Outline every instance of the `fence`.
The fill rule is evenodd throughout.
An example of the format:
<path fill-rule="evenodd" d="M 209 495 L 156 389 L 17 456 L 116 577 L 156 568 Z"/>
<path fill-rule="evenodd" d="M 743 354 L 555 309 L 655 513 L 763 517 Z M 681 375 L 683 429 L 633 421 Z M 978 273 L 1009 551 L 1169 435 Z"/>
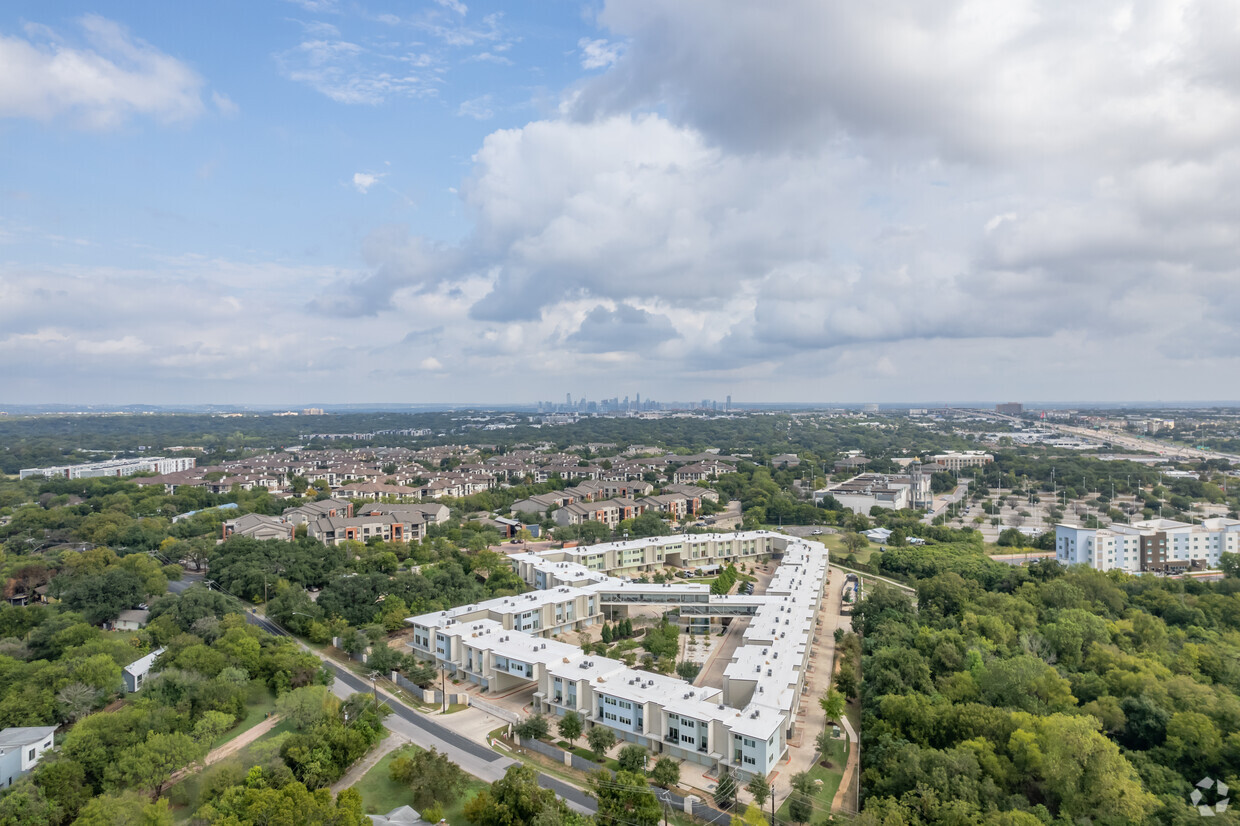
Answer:
<path fill-rule="evenodd" d="M 520 722 L 521 718 L 517 713 L 472 695 L 466 695 L 468 699 L 468 704 L 496 717 L 508 723 L 515 724 Z"/>
<path fill-rule="evenodd" d="M 664 800 L 671 806 L 717 826 L 730 826 L 733 816 L 702 802 L 696 795 L 682 796 L 673 791 L 660 788 L 652 785 L 652 790 L 660 800 Z M 519 742 L 522 747 L 546 756 L 560 763 L 581 771 L 592 773 L 604 767 L 595 762 L 565 751 L 545 742 L 528 738 L 519 738 Z M 566 762 L 566 754 L 569 755 L 570 762 Z"/>

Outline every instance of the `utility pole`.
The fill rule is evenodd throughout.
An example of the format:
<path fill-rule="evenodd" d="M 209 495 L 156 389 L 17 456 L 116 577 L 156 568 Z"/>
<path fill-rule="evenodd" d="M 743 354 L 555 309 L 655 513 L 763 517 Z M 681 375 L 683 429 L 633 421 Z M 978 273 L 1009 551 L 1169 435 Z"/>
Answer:
<path fill-rule="evenodd" d="M 771 826 L 775 826 L 776 822 L 776 810 L 775 789 L 773 783 L 769 787 L 770 791 L 771 807 Z"/>
<path fill-rule="evenodd" d="M 447 709 L 446 694 L 446 664 L 441 665 L 441 684 L 442 706 L 442 713 L 446 713 Z"/>

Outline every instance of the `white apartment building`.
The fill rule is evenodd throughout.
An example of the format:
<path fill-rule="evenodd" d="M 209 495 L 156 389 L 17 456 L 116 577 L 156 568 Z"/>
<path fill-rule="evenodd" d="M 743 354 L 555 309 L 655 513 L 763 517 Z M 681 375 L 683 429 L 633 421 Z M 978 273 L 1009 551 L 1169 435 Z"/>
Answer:
<path fill-rule="evenodd" d="M 1195 525 L 1167 519 L 1155 519 L 1125 524 L 1112 524 L 1104 528 L 1088 528 L 1077 525 L 1061 524 L 1056 526 L 1056 560 L 1065 565 L 1084 564 L 1100 570 L 1117 569 L 1132 573 L 1176 574 L 1191 571 L 1218 569 L 1221 553 L 1240 552 L 1240 520 L 1213 517 Z"/>
<path fill-rule="evenodd" d="M 127 476 L 143 472 L 150 472 L 160 475 L 189 470 L 195 467 L 196 459 L 191 457 L 166 458 L 162 457 L 148 457 L 142 458 L 112 460 L 83 464 L 24 469 L 20 469 L 20 478 L 25 479 L 32 476 L 57 477 L 72 479 L 110 476 L 117 477 Z"/>
<path fill-rule="evenodd" d="M 787 737 L 793 736 L 828 567 L 827 551 L 822 545 L 764 531 L 724 535 L 658 537 L 589 548 L 519 554 L 513 557 L 521 578 L 539 590 L 406 619 L 415 631 L 411 651 L 490 691 L 500 692 L 531 685 L 534 709 L 559 715 L 578 710 L 590 725 L 607 725 L 622 739 L 640 744 L 654 753 L 738 772 L 743 777 L 769 774 L 787 750 Z M 577 646 L 547 637 L 601 622 L 604 612 L 625 612 L 633 605 L 678 607 L 690 623 L 709 623 L 712 617 L 749 617 L 750 623 L 724 674 L 723 688 L 695 686 L 678 678 L 631 668 L 619 660 L 583 654 Z M 765 594 L 754 596 L 713 596 L 706 585 L 689 583 L 646 584 L 620 579 L 611 574 L 648 563 L 662 566 L 672 559 L 691 561 L 700 558 L 722 562 L 766 552 L 783 556 Z"/>

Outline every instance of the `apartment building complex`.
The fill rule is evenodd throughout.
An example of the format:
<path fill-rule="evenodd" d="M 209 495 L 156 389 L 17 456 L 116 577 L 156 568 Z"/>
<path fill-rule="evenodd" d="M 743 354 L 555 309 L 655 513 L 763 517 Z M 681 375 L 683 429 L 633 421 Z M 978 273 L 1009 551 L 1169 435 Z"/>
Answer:
<path fill-rule="evenodd" d="M 1090 528 L 1068 524 L 1056 525 L 1056 560 L 1065 565 L 1085 564 L 1099 570 L 1121 570 L 1130 573 L 1146 573 L 1172 575 L 1218 568 L 1221 554 L 1227 552 L 1240 552 L 1240 520 L 1219 517 L 1192 524 L 1166 519 L 1155 519 L 1125 524 L 1112 524 L 1104 528 Z"/>
<path fill-rule="evenodd" d="M 119 459 L 83 464 L 21 469 L 19 475 L 22 480 L 36 475 L 48 478 L 57 477 L 71 479 L 101 477 L 121 477 L 146 472 L 158 474 L 166 474 L 186 471 L 195 468 L 196 459 L 191 457 L 166 458 L 162 457 L 145 457 L 147 458 Z"/>
<path fill-rule="evenodd" d="M 640 744 L 655 753 L 736 772 L 742 777 L 768 775 L 785 752 L 796 725 L 817 615 L 826 582 L 828 561 L 825 547 L 768 531 L 724 535 L 657 537 L 582 549 L 571 548 L 513 556 L 519 574 L 536 591 L 406 619 L 413 629 L 412 652 L 494 693 L 530 685 L 535 710 L 561 715 L 577 710 L 590 725 L 606 725 L 624 740 Z M 582 628 L 628 611 L 634 606 L 678 607 L 691 626 L 718 617 L 748 617 L 749 625 L 725 672 L 722 687 L 701 687 L 673 677 L 630 668 L 620 661 L 583 653 L 577 646 L 549 637 Z M 764 595 L 715 596 L 706 585 L 686 583 L 645 584 L 616 576 L 648 565 L 663 567 L 689 558 L 717 564 L 772 552 L 782 560 Z"/>

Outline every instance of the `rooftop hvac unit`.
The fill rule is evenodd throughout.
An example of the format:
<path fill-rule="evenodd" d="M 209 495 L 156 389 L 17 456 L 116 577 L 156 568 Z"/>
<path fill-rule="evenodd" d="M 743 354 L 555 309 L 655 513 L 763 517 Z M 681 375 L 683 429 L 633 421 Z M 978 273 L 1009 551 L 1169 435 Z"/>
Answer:
<path fill-rule="evenodd" d="M 761 671 L 761 667 L 760 665 L 755 667 L 755 671 L 758 673 L 762 672 Z"/>
<path fill-rule="evenodd" d="M 682 699 L 687 699 L 691 696 L 690 695 L 689 693 L 684 693 Z"/>
<path fill-rule="evenodd" d="M 778 652 L 774 652 L 772 656 L 774 657 L 772 658 L 778 658 Z"/>
<path fill-rule="evenodd" d="M 759 685 L 758 691 L 759 689 L 759 693 L 764 693 L 764 687 L 760 686 Z"/>
<path fill-rule="evenodd" d="M 772 669 L 767 668 L 767 676 L 772 676 L 773 674 Z"/>

